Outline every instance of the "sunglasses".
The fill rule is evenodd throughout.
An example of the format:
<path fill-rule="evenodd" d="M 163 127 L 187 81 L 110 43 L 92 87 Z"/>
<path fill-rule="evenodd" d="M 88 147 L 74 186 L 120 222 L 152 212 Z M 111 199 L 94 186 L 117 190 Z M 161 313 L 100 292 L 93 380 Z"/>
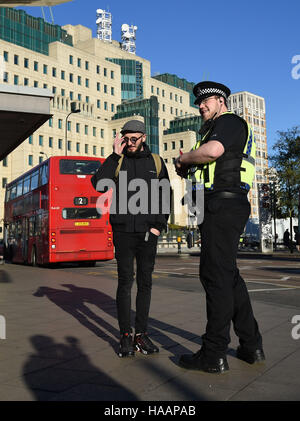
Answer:
<path fill-rule="evenodd" d="M 137 144 L 135 143 L 145 135 L 143 134 L 137 138 L 135 137 L 127 138 L 129 137 L 125 137 L 124 136 L 123 141 L 127 143 L 130 141 L 133 144 Z"/>

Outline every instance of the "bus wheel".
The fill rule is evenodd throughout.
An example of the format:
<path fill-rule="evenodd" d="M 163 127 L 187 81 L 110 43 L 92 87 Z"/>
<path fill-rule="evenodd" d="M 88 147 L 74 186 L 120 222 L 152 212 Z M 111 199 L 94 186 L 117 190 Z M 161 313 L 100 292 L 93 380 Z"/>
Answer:
<path fill-rule="evenodd" d="M 36 247 L 34 246 L 33 245 L 31 256 L 31 263 L 33 267 L 36 267 L 37 265 Z"/>

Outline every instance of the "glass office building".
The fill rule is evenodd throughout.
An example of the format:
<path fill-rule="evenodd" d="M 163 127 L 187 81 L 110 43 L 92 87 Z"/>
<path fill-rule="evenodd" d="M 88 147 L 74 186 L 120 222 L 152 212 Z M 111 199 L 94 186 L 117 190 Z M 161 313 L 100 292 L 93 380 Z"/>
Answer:
<path fill-rule="evenodd" d="M 43 54 L 48 55 L 49 51 L 48 46 L 50 42 L 58 41 L 71 46 L 73 45 L 72 37 L 58 25 L 54 25 L 46 22 L 41 18 L 36 18 L 27 14 L 25 11 L 6 7 L 0 7 L 0 39 Z"/>
<path fill-rule="evenodd" d="M 132 117 L 133 120 L 135 115 L 140 115 L 144 117 L 145 124 L 146 128 L 147 139 L 147 143 L 152 153 L 159 153 L 159 129 L 158 106 L 158 100 L 156 96 L 152 96 L 148 99 L 134 100 L 127 101 L 117 106 L 117 112 L 113 118 L 113 120 L 122 118 L 127 117 Z"/>
<path fill-rule="evenodd" d="M 107 58 L 107 60 L 120 65 L 121 69 L 121 82 L 122 100 L 126 100 L 125 101 L 137 98 L 143 98 L 143 64 L 136 60 L 125 59 L 111 58 Z"/>

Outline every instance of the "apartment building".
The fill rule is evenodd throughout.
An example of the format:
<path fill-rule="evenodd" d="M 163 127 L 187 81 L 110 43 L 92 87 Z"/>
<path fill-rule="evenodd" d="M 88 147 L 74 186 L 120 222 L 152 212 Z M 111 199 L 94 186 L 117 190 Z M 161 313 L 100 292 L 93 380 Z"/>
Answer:
<path fill-rule="evenodd" d="M 0 11 L 0 77 L 0 83 L 18 86 L 26 86 L 48 90 L 55 96 L 51 105 L 52 118 L 41 127 L 1 162 L 0 203 L 4 201 L 5 184 L 12 180 L 52 155 L 92 156 L 107 157 L 111 152 L 114 137 L 128 119 L 134 118 L 144 120 L 147 128 L 147 141 L 153 153 L 160 153 L 166 163 L 171 179 L 178 180 L 173 164 L 181 148 L 183 152 L 189 151 L 199 137 L 198 131 L 201 125 L 198 107 L 194 106 L 193 83 L 169 74 L 151 76 L 151 61 L 123 50 L 121 43 L 113 40 L 108 42 L 92 37 L 92 29 L 79 25 L 66 25 L 62 27 L 50 24 L 39 18 L 32 17 L 22 10 L 2 7 Z M 263 170 L 267 163 L 265 127 L 265 106 L 263 98 L 246 92 L 231 95 L 229 102 L 232 110 L 239 113 L 251 123 L 254 128 L 258 149 L 257 182 L 264 180 Z M 253 217 L 257 216 L 257 189 L 251 194 Z M 172 217 L 172 222 L 179 225 L 185 225 L 185 215 Z M 0 205 L 0 220 L 3 220 L 3 205 Z M 72 113 L 71 105 L 81 112 Z"/>
<path fill-rule="evenodd" d="M 194 111 L 190 104 L 188 92 L 152 78 L 150 61 L 122 50 L 120 42 L 114 41 L 108 43 L 92 37 L 92 30 L 81 25 L 61 27 L 47 23 L 42 19 L 33 17 L 22 10 L 7 8 L 0 8 L 1 29 L 0 34 L 0 58 L 3 70 L 0 75 L 0 83 L 18 86 L 25 86 L 49 90 L 54 96 L 51 108 L 52 118 L 39 129 L 1 162 L 0 203 L 4 201 L 5 184 L 12 180 L 52 155 L 93 156 L 106 157 L 111 153 L 113 140 L 116 134 L 129 118 L 144 119 L 147 125 L 148 142 L 153 152 L 159 153 L 159 140 L 163 135 L 163 131 L 177 115 L 187 115 Z M 71 114 L 71 103 L 81 112 Z M 0 209 L 0 220 L 3 220 L 3 205 Z M 147 118 L 147 109 L 151 109 L 151 117 Z M 125 109 L 129 109 L 127 113 L 121 111 Z"/>
<path fill-rule="evenodd" d="M 250 190 L 249 197 L 251 204 L 251 218 L 256 225 L 259 219 L 259 207 L 258 184 L 268 182 L 268 177 L 265 172 L 268 168 L 267 142 L 266 129 L 266 118 L 265 101 L 263 97 L 254 94 L 246 91 L 238 92 L 230 95 L 228 103 L 231 111 L 242 117 L 252 126 L 255 140 L 256 142 L 256 174 L 252 189 Z"/>

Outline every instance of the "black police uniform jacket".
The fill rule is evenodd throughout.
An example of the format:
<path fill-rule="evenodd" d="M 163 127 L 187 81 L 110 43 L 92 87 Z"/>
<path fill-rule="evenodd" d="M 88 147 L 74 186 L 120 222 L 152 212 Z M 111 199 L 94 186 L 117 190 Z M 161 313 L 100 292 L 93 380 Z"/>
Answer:
<path fill-rule="evenodd" d="M 116 171 L 120 157 L 120 155 L 113 153 L 108 157 L 96 173 L 91 179 L 92 184 L 97 191 L 105 192 L 105 189 L 101 190 L 97 190 L 97 181 L 106 179 L 115 181 L 114 198 L 116 206 L 114 208 L 115 212 L 110 212 L 110 221 L 113 231 L 130 232 L 147 232 L 150 228 L 155 228 L 161 231 L 167 227 L 167 222 L 170 213 L 171 197 L 171 189 L 167 169 L 161 157 L 161 170 L 158 178 L 154 160 L 148 147 L 144 142 L 143 146 L 144 150 L 138 152 L 131 156 L 126 155 L 125 150 L 123 161 L 120 169 L 119 176 L 115 178 Z M 138 187 L 132 191 L 128 191 L 128 187 L 131 181 L 141 179 L 145 181 L 145 187 L 142 192 L 144 204 L 140 206 L 141 211 L 134 214 L 130 211 L 130 200 L 140 190 Z M 159 182 L 164 179 L 163 183 L 169 187 L 161 190 L 151 193 L 151 180 L 157 180 L 157 177 Z M 121 172 L 126 171 L 127 192 L 123 191 L 124 183 L 120 180 Z M 124 213 L 124 203 L 121 204 L 122 212 L 120 209 L 120 200 L 124 200 L 126 196 L 127 211 Z M 157 204 L 157 193 L 159 198 Z M 139 205 L 137 200 L 137 207 Z"/>

